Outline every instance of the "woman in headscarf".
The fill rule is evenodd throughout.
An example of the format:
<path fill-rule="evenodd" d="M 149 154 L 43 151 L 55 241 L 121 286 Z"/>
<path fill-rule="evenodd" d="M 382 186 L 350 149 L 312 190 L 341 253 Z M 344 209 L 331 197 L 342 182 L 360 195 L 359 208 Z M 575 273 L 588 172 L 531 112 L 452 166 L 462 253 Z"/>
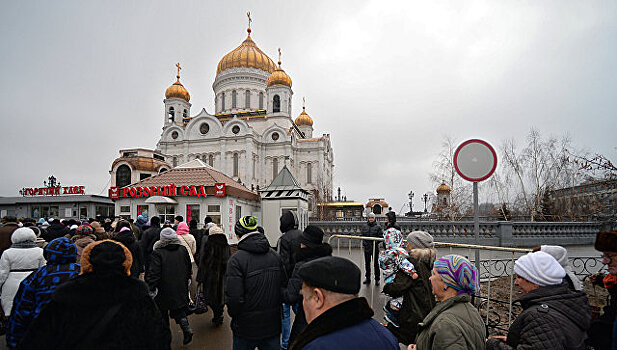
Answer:
<path fill-rule="evenodd" d="M 427 315 L 419 326 L 419 331 L 415 345 L 410 345 L 409 349 L 426 350 L 456 349 L 485 350 L 486 328 L 476 308 L 470 303 L 472 295 L 476 292 L 478 284 L 476 267 L 472 265 L 468 259 L 458 255 L 447 255 L 435 261 L 432 275 L 429 279 L 432 286 L 432 291 L 440 303 Z"/>
<path fill-rule="evenodd" d="M 36 234 L 30 228 L 22 227 L 14 231 L 11 236 L 12 246 L 3 252 L 0 261 L 0 286 L 1 290 L 0 299 L 3 311 L 7 318 L 10 314 L 12 309 L 14 297 L 22 280 L 26 278 L 31 273 L 46 264 L 43 254 L 43 249 L 36 246 Z"/>

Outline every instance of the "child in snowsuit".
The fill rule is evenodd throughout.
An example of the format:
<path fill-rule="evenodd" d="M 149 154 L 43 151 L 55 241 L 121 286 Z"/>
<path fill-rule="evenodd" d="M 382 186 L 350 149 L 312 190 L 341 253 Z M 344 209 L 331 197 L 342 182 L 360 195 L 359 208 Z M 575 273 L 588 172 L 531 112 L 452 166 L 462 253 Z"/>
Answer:
<path fill-rule="evenodd" d="M 392 283 L 396 274 L 399 270 L 409 275 L 414 279 L 418 277 L 413 264 L 408 260 L 409 254 L 402 246 L 403 242 L 403 238 L 401 232 L 397 229 L 392 227 L 384 232 L 385 250 L 379 253 L 379 264 L 383 272 L 385 284 Z M 398 315 L 403 301 L 403 297 L 389 299 L 384 307 L 385 315 L 386 320 L 398 328 Z"/>

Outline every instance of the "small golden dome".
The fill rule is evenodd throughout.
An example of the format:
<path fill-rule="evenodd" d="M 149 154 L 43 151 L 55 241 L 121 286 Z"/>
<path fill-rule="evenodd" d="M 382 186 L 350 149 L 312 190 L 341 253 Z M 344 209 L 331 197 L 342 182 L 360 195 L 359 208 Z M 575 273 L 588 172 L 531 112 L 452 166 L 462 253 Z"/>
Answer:
<path fill-rule="evenodd" d="M 180 72 L 181 68 L 179 63 L 175 65 L 177 66 L 178 72 L 176 77 L 177 81 L 167 88 L 165 95 L 166 99 L 175 98 L 179 98 L 184 100 L 189 103 L 190 99 L 190 95 L 186 88 L 179 82 L 180 76 Z"/>
<path fill-rule="evenodd" d="M 305 112 L 305 108 L 303 105 L 303 110 L 301 114 L 295 119 L 295 124 L 298 126 L 311 126 L 313 125 L 313 121 L 311 117 Z"/>
<path fill-rule="evenodd" d="M 291 88 L 292 84 L 291 78 L 289 77 L 281 67 L 281 48 L 278 49 L 279 55 L 278 66 L 274 72 L 269 76 L 266 82 L 267 87 L 278 85 L 283 85 L 287 86 Z"/>
<path fill-rule="evenodd" d="M 242 44 L 235 49 L 224 56 L 217 65 L 217 74 L 227 69 L 243 67 L 244 68 L 256 68 L 271 73 L 275 71 L 276 67 L 275 63 L 263 52 L 260 50 L 250 36 L 251 30 L 250 27 L 247 29 L 248 35 Z"/>
<path fill-rule="evenodd" d="M 436 189 L 437 193 L 444 192 L 450 192 L 451 190 L 451 189 L 447 184 L 446 186 L 445 181 L 442 181 L 441 185 Z"/>

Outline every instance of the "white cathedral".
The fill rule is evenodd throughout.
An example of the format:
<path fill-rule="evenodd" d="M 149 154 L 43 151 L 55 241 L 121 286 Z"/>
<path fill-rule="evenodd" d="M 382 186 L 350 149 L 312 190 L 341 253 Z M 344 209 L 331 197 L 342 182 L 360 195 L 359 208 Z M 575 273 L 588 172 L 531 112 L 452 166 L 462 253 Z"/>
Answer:
<path fill-rule="evenodd" d="M 215 114 L 210 114 L 204 108 L 196 115 L 191 114 L 190 94 L 180 81 L 180 68 L 179 64 L 177 79 L 165 92 L 162 134 L 156 146 L 156 152 L 166 155 L 166 160 L 174 167 L 196 158 L 242 183 L 248 188 L 256 191 L 269 185 L 281 169 L 286 165 L 302 187 L 312 192 L 311 205 L 313 210 L 316 202 L 331 200 L 334 160 L 329 134 L 313 135 L 313 121 L 304 109 L 294 120 L 292 116 L 292 80 L 281 67 L 280 50 L 278 66 L 252 40 L 249 18 L 248 36 L 239 46 L 224 56 L 218 64 L 216 77 L 212 86 L 215 93 Z"/>

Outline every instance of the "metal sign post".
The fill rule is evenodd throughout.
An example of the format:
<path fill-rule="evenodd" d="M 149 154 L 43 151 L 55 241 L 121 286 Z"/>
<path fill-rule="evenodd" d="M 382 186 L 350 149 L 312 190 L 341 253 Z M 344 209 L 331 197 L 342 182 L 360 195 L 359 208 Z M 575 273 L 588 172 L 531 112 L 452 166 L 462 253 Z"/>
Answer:
<path fill-rule="evenodd" d="M 495 151 L 492 146 L 483 140 L 476 139 L 472 139 L 464 142 L 456 149 L 453 161 L 457 173 L 464 179 L 473 183 L 474 226 L 475 245 L 480 245 L 479 221 L 478 188 L 478 182 L 488 179 L 494 172 L 497 166 L 497 156 Z M 480 254 L 479 249 L 475 249 L 475 263 L 479 279 L 480 267 Z"/>

